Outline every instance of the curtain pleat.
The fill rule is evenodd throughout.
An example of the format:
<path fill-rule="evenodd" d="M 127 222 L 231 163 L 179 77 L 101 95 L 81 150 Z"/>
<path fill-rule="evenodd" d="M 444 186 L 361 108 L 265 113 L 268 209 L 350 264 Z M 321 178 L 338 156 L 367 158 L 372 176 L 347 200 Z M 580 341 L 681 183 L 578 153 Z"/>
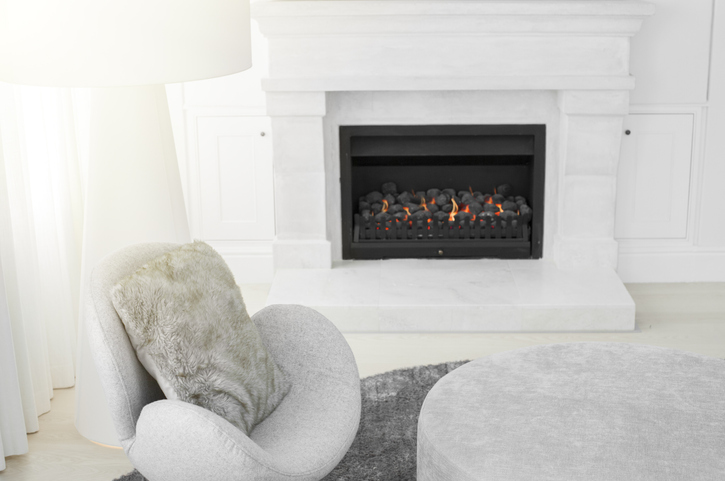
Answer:
<path fill-rule="evenodd" d="M 74 386 L 80 275 L 80 260 L 83 213 L 82 171 L 76 142 L 77 121 L 70 89 L 23 87 L 0 84 L 0 137 L 2 154 L 0 161 L 0 250 L 7 313 L 6 332 L 0 330 L 0 409 L 0 413 L 9 413 L 24 422 L 22 427 L 0 425 L 0 436 L 4 453 L 0 450 L 0 459 L 10 454 L 9 441 L 26 443 L 26 432 L 38 431 L 38 415 L 49 411 L 54 389 Z M 19 403 L 6 402 L 3 386 L 12 382 L 10 372 L 15 373 Z M 5 342 L 12 344 L 12 359 L 8 358 Z"/>
<path fill-rule="evenodd" d="M 5 468 L 4 456 L 27 453 L 28 446 L 25 434 L 26 430 L 24 416 L 18 415 L 23 409 L 22 401 L 11 326 L 2 266 L 0 262 L 0 454 L 0 470 Z"/>

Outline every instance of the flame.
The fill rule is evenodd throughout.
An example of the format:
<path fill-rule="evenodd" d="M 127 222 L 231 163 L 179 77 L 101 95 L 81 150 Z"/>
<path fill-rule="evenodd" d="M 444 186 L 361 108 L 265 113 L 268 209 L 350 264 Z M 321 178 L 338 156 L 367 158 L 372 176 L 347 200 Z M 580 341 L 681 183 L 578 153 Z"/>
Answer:
<path fill-rule="evenodd" d="M 430 204 L 436 204 L 436 202 L 435 197 L 431 200 Z"/>
<path fill-rule="evenodd" d="M 502 205 L 503 204 L 494 204 L 499 208 L 499 212 L 496 212 L 495 214 L 496 216 L 500 216 L 500 213 L 503 212 Z"/>
<path fill-rule="evenodd" d="M 449 215 L 449 221 L 453 221 L 455 220 L 455 216 L 458 212 L 458 205 L 455 200 L 456 199 L 451 199 L 453 206 L 453 208 L 450 214 Z"/>
<path fill-rule="evenodd" d="M 489 204 L 493 204 L 493 201 L 491 196 L 487 196 L 489 197 L 485 198 L 484 203 Z"/>
<path fill-rule="evenodd" d="M 382 200 L 383 204 L 382 212 L 387 212 L 389 207 L 388 201 L 384 199 Z"/>
<path fill-rule="evenodd" d="M 494 189 L 494 194 L 497 194 L 497 190 L 495 186 L 494 188 L 493 191 Z"/>
<path fill-rule="evenodd" d="M 427 205 L 425 199 L 426 198 L 421 198 L 420 208 L 421 207 L 426 211 L 428 211 Z"/>
<path fill-rule="evenodd" d="M 410 216 L 410 211 L 409 207 L 403 207 L 403 208 L 408 216 L 409 214 Z"/>
<path fill-rule="evenodd" d="M 471 186 L 469 184 L 469 192 L 472 194 L 470 195 L 474 195 L 473 191 Z"/>

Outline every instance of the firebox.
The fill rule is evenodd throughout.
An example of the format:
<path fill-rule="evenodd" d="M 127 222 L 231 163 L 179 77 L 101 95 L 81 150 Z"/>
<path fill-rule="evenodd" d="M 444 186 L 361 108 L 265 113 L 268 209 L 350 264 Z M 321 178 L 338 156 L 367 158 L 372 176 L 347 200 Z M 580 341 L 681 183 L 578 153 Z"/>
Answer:
<path fill-rule="evenodd" d="M 384 126 L 340 126 L 342 259 L 429 258 L 448 257 L 537 259 L 542 257 L 546 125 L 388 125 Z"/>

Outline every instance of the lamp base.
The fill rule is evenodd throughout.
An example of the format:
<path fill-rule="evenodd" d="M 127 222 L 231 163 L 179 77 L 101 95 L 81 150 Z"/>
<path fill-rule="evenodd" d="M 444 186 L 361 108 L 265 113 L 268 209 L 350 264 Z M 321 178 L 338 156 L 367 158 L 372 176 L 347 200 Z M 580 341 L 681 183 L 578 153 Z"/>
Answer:
<path fill-rule="evenodd" d="M 163 85 L 151 86 L 104 88 L 92 89 L 90 144 L 88 177 L 85 200 L 83 252 L 81 278 L 81 297 L 84 297 L 93 267 L 103 256 L 128 245 L 146 242 L 191 242 L 165 89 Z M 82 309 L 80 314 L 76 388 L 76 427 L 81 435 L 94 442 L 115 446 L 120 446 L 108 409 L 106 399 L 91 355 L 84 324 L 84 315 Z"/>

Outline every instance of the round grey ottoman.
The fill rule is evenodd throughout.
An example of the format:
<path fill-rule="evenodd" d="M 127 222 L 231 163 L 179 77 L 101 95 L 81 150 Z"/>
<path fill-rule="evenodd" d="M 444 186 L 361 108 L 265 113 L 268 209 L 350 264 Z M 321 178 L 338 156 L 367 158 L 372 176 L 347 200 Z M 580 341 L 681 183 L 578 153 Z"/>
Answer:
<path fill-rule="evenodd" d="M 725 480 L 725 361 L 674 350 L 641 345 L 612 343 L 570 343 L 538 346 L 497 354 L 468 363 L 442 378 L 426 396 L 418 421 L 418 481 L 469 480 L 679 480 Z"/>

